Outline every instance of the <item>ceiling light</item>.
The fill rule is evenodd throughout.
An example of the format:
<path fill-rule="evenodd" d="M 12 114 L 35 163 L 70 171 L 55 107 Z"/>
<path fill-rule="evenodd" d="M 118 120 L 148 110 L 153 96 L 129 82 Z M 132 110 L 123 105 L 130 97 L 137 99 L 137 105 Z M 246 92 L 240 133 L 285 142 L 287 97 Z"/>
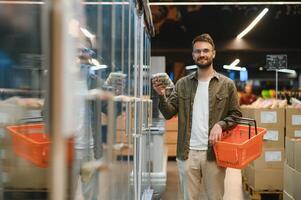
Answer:
<path fill-rule="evenodd" d="M 231 66 L 235 66 L 241 61 L 239 59 L 235 59 L 230 65 Z"/>
<path fill-rule="evenodd" d="M 254 28 L 254 27 L 263 17 L 268 11 L 268 8 L 263 9 L 262 11 L 254 20 L 248 27 L 237 36 L 238 39 L 240 39 L 247 34 L 250 30 Z"/>
<path fill-rule="evenodd" d="M 104 69 L 108 68 L 108 66 L 103 64 L 100 64 L 98 61 L 98 60 L 92 58 L 91 61 L 92 64 L 94 64 L 94 66 L 92 66 L 91 65 L 90 70 L 96 71 L 94 70 Z"/>
<path fill-rule="evenodd" d="M 91 33 L 86 29 L 81 27 L 80 29 L 82 32 L 86 37 L 91 39 L 95 37 L 96 36 Z"/>
<path fill-rule="evenodd" d="M 237 2 L 226 1 L 222 2 L 150 2 L 149 4 L 150 6 L 155 5 L 296 5 L 301 4 L 301 2 L 292 1 L 288 2 L 284 1 L 276 1 L 256 2 L 252 1 L 248 2 Z"/>
<path fill-rule="evenodd" d="M 287 69 L 281 69 L 279 70 L 278 71 L 278 72 L 287 73 L 295 75 L 296 73 L 296 71 L 295 70 Z"/>
<path fill-rule="evenodd" d="M 189 65 L 185 67 L 186 70 L 190 70 L 198 68 L 197 67 L 197 65 Z"/>
<path fill-rule="evenodd" d="M 99 66 L 94 66 L 90 67 L 91 72 L 92 71 L 96 71 L 101 69 L 105 69 L 109 66 L 105 65 L 97 65 Z"/>
<path fill-rule="evenodd" d="M 238 66 L 224 65 L 223 64 L 223 68 L 229 70 L 242 71 L 243 71 L 243 68 Z"/>
<path fill-rule="evenodd" d="M 94 2 L 88 1 L 90 2 L 82 2 L 82 4 L 87 5 L 129 5 L 129 2 L 125 2 L 121 1 L 117 2 L 116 0 L 116 2 L 110 1 L 112 2 L 108 2 L 102 1 L 104 2 Z"/>
<path fill-rule="evenodd" d="M 29 5 L 41 5 L 46 4 L 42 1 L 0 1 L 0 4 L 14 4 Z"/>

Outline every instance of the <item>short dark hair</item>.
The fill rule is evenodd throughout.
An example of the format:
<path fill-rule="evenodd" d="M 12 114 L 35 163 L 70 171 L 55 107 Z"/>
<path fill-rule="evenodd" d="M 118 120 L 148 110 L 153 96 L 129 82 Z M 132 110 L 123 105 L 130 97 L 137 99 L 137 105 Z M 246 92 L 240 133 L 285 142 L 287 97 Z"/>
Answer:
<path fill-rule="evenodd" d="M 192 49 L 194 45 L 196 42 L 207 42 L 211 44 L 214 50 L 215 48 L 214 42 L 213 40 L 209 34 L 208 33 L 204 33 L 204 34 L 199 35 L 193 39 L 192 44 Z"/>

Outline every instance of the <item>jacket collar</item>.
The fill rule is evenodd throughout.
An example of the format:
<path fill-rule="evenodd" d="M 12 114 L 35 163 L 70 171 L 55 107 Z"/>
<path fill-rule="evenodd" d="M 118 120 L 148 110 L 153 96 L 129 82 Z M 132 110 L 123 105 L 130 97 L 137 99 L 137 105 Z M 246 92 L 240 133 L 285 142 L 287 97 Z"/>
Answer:
<path fill-rule="evenodd" d="M 194 79 L 198 80 L 198 70 L 189 75 L 189 79 L 192 79 L 190 80 Z M 212 78 L 216 78 L 218 81 L 220 78 L 220 74 L 214 70 L 214 73 Z"/>

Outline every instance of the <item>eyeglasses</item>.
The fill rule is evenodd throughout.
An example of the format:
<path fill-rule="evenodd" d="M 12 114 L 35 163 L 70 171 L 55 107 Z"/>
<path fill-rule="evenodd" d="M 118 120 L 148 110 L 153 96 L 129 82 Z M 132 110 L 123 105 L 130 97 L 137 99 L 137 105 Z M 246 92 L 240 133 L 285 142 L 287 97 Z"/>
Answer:
<path fill-rule="evenodd" d="M 195 49 L 194 48 L 193 53 L 197 54 L 201 54 L 203 51 L 204 54 L 208 54 L 210 51 L 214 51 L 213 50 L 205 48 L 206 49 Z"/>

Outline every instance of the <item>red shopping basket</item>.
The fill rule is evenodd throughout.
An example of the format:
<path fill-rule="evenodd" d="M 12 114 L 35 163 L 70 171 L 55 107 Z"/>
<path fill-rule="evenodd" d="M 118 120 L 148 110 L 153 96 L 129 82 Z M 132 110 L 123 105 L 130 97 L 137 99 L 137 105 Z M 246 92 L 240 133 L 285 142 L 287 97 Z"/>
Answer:
<path fill-rule="evenodd" d="M 239 124 L 233 129 L 229 131 L 223 133 L 224 137 L 219 141 L 214 144 L 214 149 L 216 157 L 217 164 L 220 166 L 240 169 L 244 168 L 247 164 L 256 159 L 261 155 L 262 150 L 263 136 L 266 132 L 266 129 L 262 128 L 258 128 L 256 125 L 256 121 L 252 119 L 235 117 L 235 122 Z M 254 126 L 250 126 L 253 122 Z M 242 124 L 248 124 L 246 125 L 240 125 Z"/>
<path fill-rule="evenodd" d="M 48 167 L 49 162 L 51 142 L 49 136 L 44 133 L 44 124 L 24 124 L 26 125 L 21 125 L 9 126 L 7 127 L 12 137 L 13 151 L 19 156 L 27 160 L 40 167 L 44 168 Z M 67 154 L 68 164 L 72 163 L 73 157 L 73 140 L 68 140 L 67 149 Z"/>

